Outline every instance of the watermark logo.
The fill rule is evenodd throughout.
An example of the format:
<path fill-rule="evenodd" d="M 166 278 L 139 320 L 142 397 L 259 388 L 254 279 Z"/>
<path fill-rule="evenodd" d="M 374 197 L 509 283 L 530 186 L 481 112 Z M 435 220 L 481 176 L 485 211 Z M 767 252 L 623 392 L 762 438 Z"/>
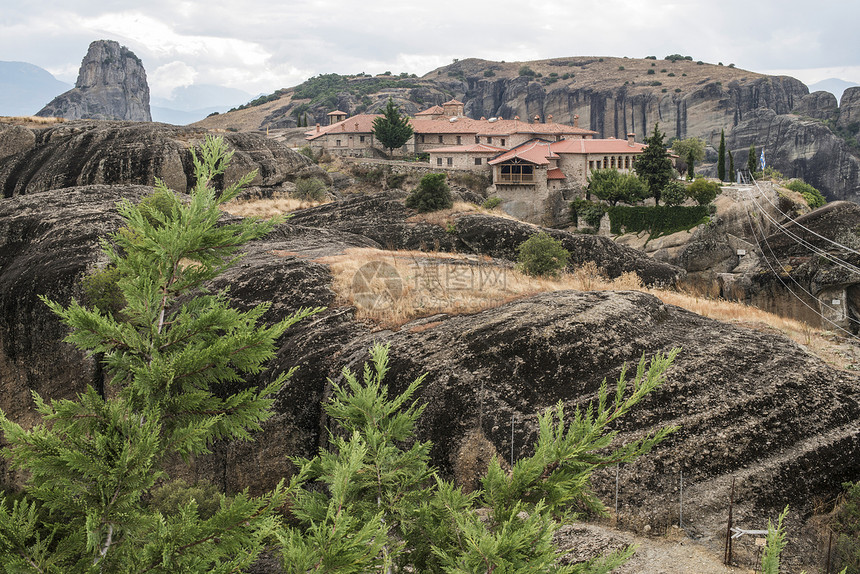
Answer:
<path fill-rule="evenodd" d="M 403 284 L 400 276 L 395 267 L 383 261 L 370 261 L 360 267 L 353 276 L 352 285 L 355 304 L 369 311 L 383 311 L 392 307 L 403 296 Z"/>

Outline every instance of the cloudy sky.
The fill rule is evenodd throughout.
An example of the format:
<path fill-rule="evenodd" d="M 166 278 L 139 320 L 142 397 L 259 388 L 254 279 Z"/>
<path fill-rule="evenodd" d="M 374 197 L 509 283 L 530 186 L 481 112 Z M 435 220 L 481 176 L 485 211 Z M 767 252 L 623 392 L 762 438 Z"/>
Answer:
<path fill-rule="evenodd" d="M 320 73 L 414 73 L 420 76 L 457 58 L 475 57 L 510 61 L 573 56 L 662 57 L 675 52 L 712 63 L 722 62 L 758 72 L 791 74 L 808 84 L 833 77 L 860 84 L 859 2 L 824 0 L 813 3 L 794 0 L 685 0 L 553 0 L 531 3 L 520 0 L 425 1 L 249 0 L 154 0 L 132 2 L 120 0 L 4 0 L 0 18 L 0 60 L 28 62 L 43 67 L 62 80 L 73 83 L 90 41 L 101 39 L 116 40 L 136 53 L 143 61 L 153 97 L 169 97 L 173 88 L 195 84 L 217 84 L 256 94 L 292 86 Z"/>

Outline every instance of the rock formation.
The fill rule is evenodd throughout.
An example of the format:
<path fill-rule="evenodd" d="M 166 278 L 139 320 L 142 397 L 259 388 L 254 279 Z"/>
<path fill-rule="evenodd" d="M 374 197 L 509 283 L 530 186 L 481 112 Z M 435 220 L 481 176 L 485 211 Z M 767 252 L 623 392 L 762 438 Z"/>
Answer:
<path fill-rule="evenodd" d="M 174 474 L 213 480 L 228 490 L 269 488 L 292 469 L 286 455 L 311 455 L 327 440 L 321 404 L 343 365 L 358 369 L 372 341 L 391 343 L 390 386 L 396 392 L 421 373 L 429 373 L 419 395 L 428 406 L 418 428 L 420 438 L 433 440 L 433 462 L 465 484 L 475 480 L 476 469 L 494 453 L 504 459 L 525 454 L 535 436 L 535 414 L 561 400 L 571 409 L 594 398 L 602 378 L 615 379 L 623 363 L 675 347 L 683 347 L 664 388 L 648 398 L 619 428 L 623 441 L 667 424 L 681 424 L 681 430 L 637 463 L 621 468 L 620 511 L 630 525 L 667 524 L 677 501 L 674 489 L 683 470 L 685 483 L 684 520 L 690 531 L 719 547 L 731 476 L 738 477 L 735 516 L 739 524 L 773 515 L 789 501 L 799 514 L 808 512 L 815 497 L 832 497 L 843 480 L 855 479 L 860 469 L 860 382 L 855 375 L 833 369 L 781 336 L 723 324 L 665 304 L 649 294 L 634 292 L 556 292 L 520 299 L 480 313 L 432 316 L 385 331 L 354 319 L 354 309 L 340 303 L 332 291 L 332 272 L 315 258 L 359 246 L 403 248 L 438 237 L 428 223 L 387 230 L 394 221 L 410 213 L 384 195 L 362 204 L 358 199 L 301 213 L 265 238 L 250 245 L 243 260 L 216 281 L 214 287 L 230 287 L 230 296 L 239 306 L 273 303 L 264 319 L 272 322 L 301 306 L 326 305 L 328 309 L 288 331 L 269 370 L 248 384 L 259 384 L 294 364 L 300 368 L 277 402 L 277 413 L 254 443 L 218 444 L 213 454 Z M 80 295 L 80 277 L 99 263 L 97 238 L 118 225 L 114 204 L 119 197 L 138 197 L 147 188 L 91 186 L 21 195 L 0 201 L 0 407 L 13 419 L 33 421 L 29 390 L 54 398 L 78 392 L 87 383 L 102 384 L 95 363 L 61 342 L 63 328 L 36 296 L 41 294 L 65 303 Z M 504 258 L 506 241 L 520 232 L 516 224 L 491 225 L 486 216 L 458 220 L 463 229 L 454 240 Z M 596 476 L 595 485 L 606 500 L 612 500 L 614 471 Z M 474 242 L 469 230 L 498 233 L 498 241 Z M 803 556 L 808 547 L 792 547 L 785 556 Z"/>
<path fill-rule="evenodd" d="M 809 117 L 822 120 L 828 120 L 836 118 L 839 112 L 839 106 L 835 96 L 832 93 L 824 91 L 817 91 L 803 96 L 798 104 L 792 111 L 793 114 Z"/>
<path fill-rule="evenodd" d="M 156 178 L 163 180 L 171 189 L 183 192 L 193 183 L 192 147 L 203 140 L 207 132 L 200 129 L 139 122 L 105 122 L 78 121 L 61 123 L 54 127 L 25 129 L 19 126 L 0 126 L 0 141 L 16 142 L 15 154 L 0 158 L 0 189 L 5 197 L 73 186 L 96 184 L 131 184 L 154 185 Z M 326 174 L 304 156 L 261 134 L 249 133 L 228 133 L 223 136 L 235 153 L 227 178 L 232 181 L 242 174 L 257 170 L 258 174 L 252 184 L 267 193 L 278 190 L 283 183 L 304 175 L 314 175 L 326 180 Z"/>
<path fill-rule="evenodd" d="M 76 83 L 73 89 L 55 98 L 35 115 L 39 116 L 78 119 L 123 120 L 147 122 L 151 121 L 149 90 L 142 62 L 132 51 L 114 41 L 100 40 L 91 43 L 87 53 L 82 62 Z"/>
<path fill-rule="evenodd" d="M 840 111 L 837 126 L 843 128 L 848 129 L 856 135 L 858 134 L 858 124 L 860 124 L 860 87 L 851 87 L 844 90 L 840 103 Z"/>

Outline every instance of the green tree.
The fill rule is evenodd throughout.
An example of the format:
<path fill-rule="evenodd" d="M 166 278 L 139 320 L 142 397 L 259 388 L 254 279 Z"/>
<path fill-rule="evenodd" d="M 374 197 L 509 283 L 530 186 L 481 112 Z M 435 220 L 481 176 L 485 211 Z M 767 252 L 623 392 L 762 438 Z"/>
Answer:
<path fill-rule="evenodd" d="M 666 206 L 675 206 L 683 204 L 688 196 L 685 185 L 681 182 L 676 180 L 669 183 L 663 190 L 662 197 Z"/>
<path fill-rule="evenodd" d="M 800 179 L 795 179 L 788 183 L 785 187 L 791 190 L 802 194 L 803 197 L 811 209 L 816 209 L 825 205 L 827 202 L 825 198 L 818 189 Z"/>
<path fill-rule="evenodd" d="M 296 522 L 279 535 L 283 551 L 283 566 L 289 574 L 392 572 L 505 572 L 606 573 L 621 564 L 633 551 L 629 549 L 581 565 L 565 566 L 557 564 L 560 553 L 552 538 L 563 517 L 574 518 L 585 512 L 605 513 L 604 507 L 589 489 L 589 478 L 595 469 L 633 460 L 664 439 L 674 428 L 663 428 L 652 435 L 613 449 L 616 421 L 661 384 L 678 350 L 652 358 L 649 365 L 642 357 L 634 381 L 627 382 L 627 368 L 622 369 L 616 388 L 610 393 L 604 380 L 596 403 L 569 416 L 560 403 L 538 417 L 539 433 L 532 455 L 517 461 L 509 473 L 494 458 L 477 490 L 467 494 L 440 476 L 428 463 L 431 443 L 416 441 L 413 433 L 423 409 L 414 398 L 424 376 L 410 383 L 401 395 L 390 397 L 384 379 L 388 369 L 388 347 L 375 346 L 361 376 L 345 369 L 342 383 L 331 381 L 332 397 L 324 408 L 333 424 L 329 428 L 331 448 L 310 459 L 293 459 L 299 470 L 290 510 Z"/>
<path fill-rule="evenodd" d="M 84 307 L 74 300 L 67 306 L 44 300 L 70 329 L 66 341 L 85 351 L 100 354 L 109 382 L 106 397 L 90 386 L 75 399 L 49 400 L 34 393 L 35 408 L 42 420 L 28 431 L 2 415 L 0 421 L 6 446 L 3 452 L 15 468 L 26 471 L 28 477 L 21 500 L 0 499 L 0 567 L 6 572 L 224 572 L 240 570 L 252 563 L 278 524 L 273 511 L 285 502 L 286 492 L 282 485 L 260 498 L 241 493 L 223 501 L 213 515 L 203 518 L 194 499 L 181 504 L 177 514 L 168 516 L 147 502 L 155 487 L 170 480 L 164 469 L 164 461 L 206 453 L 215 440 L 247 440 L 271 416 L 272 396 L 283 387 L 292 372 L 283 373 L 265 386 L 233 391 L 247 373 L 257 373 L 274 354 L 276 341 L 290 325 L 314 312 L 303 309 L 271 326 L 260 326 L 266 303 L 243 312 L 230 306 L 225 292 L 210 292 L 205 285 L 235 261 L 242 245 L 269 232 L 279 220 L 221 223 L 221 205 L 236 197 L 254 173 L 218 193 L 209 184 L 225 172 L 231 156 L 221 139 L 207 138 L 198 155 L 193 156 L 196 184 L 187 203 L 158 182 L 159 208 L 147 210 L 124 199 L 117 207 L 126 225 L 102 244 L 113 269 L 123 305 L 118 315 Z"/>
<path fill-rule="evenodd" d="M 567 266 L 571 254 L 563 246 L 561 242 L 544 232 L 541 232 L 532 236 L 517 247 L 519 266 L 525 274 L 534 276 L 555 275 Z"/>
<path fill-rule="evenodd" d="M 695 178 L 694 166 L 695 158 L 693 150 L 689 150 L 686 160 L 687 166 L 687 180 L 691 181 Z"/>
<path fill-rule="evenodd" d="M 733 154 L 729 149 L 727 153 L 729 159 L 728 182 L 735 182 L 735 172 Z"/>
<path fill-rule="evenodd" d="M 591 170 L 588 179 L 588 193 L 593 194 L 599 199 L 609 202 L 613 206 L 619 201 L 631 204 L 641 201 L 647 196 L 647 186 L 636 175 L 628 173 L 623 174 L 615 169 Z"/>
<path fill-rule="evenodd" d="M 726 148 L 724 130 L 721 130 L 721 137 L 718 152 L 717 175 L 720 181 L 725 181 L 726 172 L 725 165 L 725 158 Z"/>
<path fill-rule="evenodd" d="M 634 169 L 641 179 L 647 184 L 649 192 L 655 199 L 655 203 L 659 204 L 662 190 L 674 177 L 674 170 L 671 159 L 664 146 L 664 135 L 658 130 L 658 124 L 655 125 L 653 134 L 644 142 L 648 145 L 634 162 Z"/>
<path fill-rule="evenodd" d="M 389 149 L 389 158 L 393 154 L 393 150 L 399 148 L 405 144 L 413 134 L 413 130 L 408 117 L 400 115 L 398 108 L 390 97 L 382 116 L 373 120 L 373 133 L 376 138 L 385 148 Z"/>
<path fill-rule="evenodd" d="M 676 139 L 671 142 L 671 148 L 680 158 L 687 158 L 692 151 L 694 161 L 702 161 L 705 157 L 705 152 L 706 142 L 700 138 L 690 137 L 691 138 L 680 139 Z"/>
<path fill-rule="evenodd" d="M 406 199 L 406 207 L 417 209 L 420 212 L 428 212 L 451 208 L 453 205 L 453 201 L 449 187 L 446 182 L 446 174 L 442 173 L 434 173 L 423 176 L 416 187 Z"/>
<path fill-rule="evenodd" d="M 756 171 L 757 159 L 756 152 L 754 144 L 751 144 L 749 148 L 747 169 L 752 176 Z"/>
<path fill-rule="evenodd" d="M 687 189 L 687 194 L 699 203 L 699 205 L 706 205 L 712 202 L 721 191 L 721 187 L 720 184 L 704 179 L 696 179 Z"/>

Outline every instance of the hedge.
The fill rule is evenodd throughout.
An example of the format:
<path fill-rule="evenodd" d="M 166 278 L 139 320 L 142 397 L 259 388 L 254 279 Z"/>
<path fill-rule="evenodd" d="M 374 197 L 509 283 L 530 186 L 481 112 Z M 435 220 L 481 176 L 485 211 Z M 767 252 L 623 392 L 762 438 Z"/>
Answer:
<path fill-rule="evenodd" d="M 649 231 L 652 238 L 690 229 L 708 221 L 708 206 L 657 206 L 653 207 L 639 206 L 615 206 L 608 209 L 611 233 L 618 235 L 624 233 L 637 233 L 643 231 Z"/>

